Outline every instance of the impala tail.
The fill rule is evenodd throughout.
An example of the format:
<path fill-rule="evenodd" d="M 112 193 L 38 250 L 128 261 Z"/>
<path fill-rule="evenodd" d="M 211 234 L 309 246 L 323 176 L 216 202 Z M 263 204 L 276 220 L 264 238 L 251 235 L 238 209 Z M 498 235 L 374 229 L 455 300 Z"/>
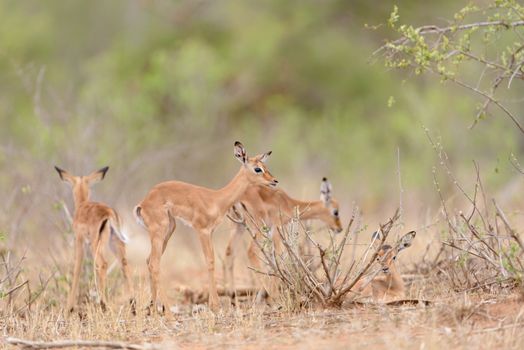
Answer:
<path fill-rule="evenodd" d="M 147 228 L 144 222 L 143 218 L 141 214 L 142 207 L 139 205 L 138 205 L 134 208 L 133 213 L 135 218 L 138 224 L 147 229 Z"/>
<path fill-rule="evenodd" d="M 111 234 L 116 235 L 116 237 L 124 243 L 128 243 L 129 239 L 125 232 L 122 229 L 121 221 L 120 218 L 116 212 L 117 211 L 113 211 L 113 216 L 112 214 L 109 220 L 111 232 Z"/>

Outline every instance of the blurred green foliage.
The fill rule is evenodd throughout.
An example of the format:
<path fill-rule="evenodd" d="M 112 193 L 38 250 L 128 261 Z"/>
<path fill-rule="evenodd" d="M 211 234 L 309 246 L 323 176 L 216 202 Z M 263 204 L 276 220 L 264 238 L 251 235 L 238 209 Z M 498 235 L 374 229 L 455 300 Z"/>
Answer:
<path fill-rule="evenodd" d="M 380 2 L 327 0 L 259 1 L 80 1 L 27 1 L 5 0 L 0 3 L 0 93 L 1 187 L 10 188 L 16 184 L 37 190 L 36 181 L 58 182 L 51 166 L 54 161 L 81 173 L 106 164 L 116 167 L 114 183 L 124 176 L 135 179 L 125 188 L 129 191 L 145 190 L 160 179 L 179 178 L 215 186 L 224 184 L 237 166 L 229 152 L 234 139 L 241 139 L 251 152 L 274 151 L 270 166 L 284 188 L 297 190 L 303 186 L 316 186 L 321 176 L 329 176 L 343 193 L 351 195 L 343 200 L 364 199 L 374 201 L 397 200 L 397 148 L 400 153 L 404 187 L 421 194 L 433 192 L 431 170 L 436 158 L 422 129 L 422 124 L 439 136 L 455 168 L 473 178 L 471 159 L 477 159 L 489 184 L 501 185 L 514 174 L 506 159 L 511 152 L 522 155 L 522 142 L 511 124 L 502 118 L 487 118 L 473 132 L 466 129 L 473 117 L 475 99 L 455 87 L 384 70 L 383 66 L 367 62 L 371 54 L 390 33 L 383 26 L 372 32 L 364 26 L 385 23 L 395 3 L 406 18 L 422 25 L 453 14 L 460 6 L 451 0 L 430 4 L 413 0 Z M 124 190 L 116 185 L 113 194 L 118 195 Z M 143 191 L 130 197 L 139 199 Z"/>

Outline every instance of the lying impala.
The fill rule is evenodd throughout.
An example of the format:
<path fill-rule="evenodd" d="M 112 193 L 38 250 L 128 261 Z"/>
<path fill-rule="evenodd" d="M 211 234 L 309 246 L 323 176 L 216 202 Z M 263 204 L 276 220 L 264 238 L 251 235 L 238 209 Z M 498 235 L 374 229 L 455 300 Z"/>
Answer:
<path fill-rule="evenodd" d="M 250 187 L 238 201 L 244 205 L 242 209 L 248 212 L 256 222 L 259 227 L 265 227 L 269 229 L 275 245 L 275 249 L 279 250 L 280 241 L 278 233 L 273 232 L 275 226 L 280 226 L 288 224 L 295 214 L 297 209 L 301 220 L 317 219 L 322 221 L 332 230 L 338 233 L 343 230 L 339 216 L 339 205 L 337 200 L 332 197 L 332 186 L 324 176 L 320 188 L 320 201 L 303 201 L 292 198 L 282 190 L 263 187 Z M 236 243 L 240 241 L 244 230 L 244 224 L 250 224 L 245 220 L 236 222 L 225 251 L 226 279 L 230 295 L 235 292 L 234 279 L 234 263 Z M 248 251 L 248 257 L 251 263 L 258 271 L 262 270 L 255 242 L 251 239 Z M 253 228 L 253 232 L 258 233 L 257 228 Z M 237 205 L 237 212 L 242 210 Z"/>
<path fill-rule="evenodd" d="M 134 208 L 136 220 L 148 230 L 151 242 L 151 251 L 147 261 L 150 273 L 151 295 L 151 305 L 155 308 L 165 310 L 163 303 L 157 304 L 160 267 L 160 260 L 168 242 L 176 227 L 175 218 L 197 230 L 208 269 L 209 287 L 209 305 L 212 310 L 217 310 L 219 303 L 214 273 L 215 265 L 214 251 L 212 243 L 212 233 L 222 220 L 226 213 L 244 194 L 249 187 L 259 185 L 276 186 L 278 182 L 270 173 L 264 163 L 272 152 L 268 152 L 254 157 L 248 157 L 242 144 L 237 141 L 234 145 L 234 156 L 240 161 L 242 165 L 236 176 L 222 189 L 214 190 L 178 181 L 170 181 L 161 183 L 152 188 L 140 204 Z"/>
<path fill-rule="evenodd" d="M 378 251 L 378 255 L 376 259 L 380 266 L 381 275 L 375 277 L 370 281 L 361 280 L 356 284 L 355 289 L 361 297 L 372 297 L 375 301 L 386 302 L 405 298 L 405 288 L 403 279 L 398 270 L 395 264 L 396 258 L 399 252 L 411 246 L 412 242 L 416 235 L 416 231 L 410 231 L 399 239 L 395 246 L 387 245 L 382 245 Z"/>
<path fill-rule="evenodd" d="M 79 283 L 79 278 L 84 251 L 83 246 L 84 242 L 89 242 L 96 268 L 97 287 L 101 307 L 104 311 L 106 307 L 105 282 L 108 264 L 104 256 L 105 247 L 109 243 L 111 249 L 120 261 L 125 281 L 125 288 L 134 311 L 134 301 L 131 287 L 128 263 L 126 257 L 126 249 L 125 244 L 128 240 L 127 236 L 121 231 L 120 219 L 116 211 L 103 203 L 89 201 L 90 193 L 89 187 L 95 183 L 100 181 L 105 177 L 108 167 L 103 168 L 87 176 L 74 176 L 66 171 L 55 166 L 57 172 L 62 180 L 67 182 L 72 186 L 75 209 L 72 227 L 75 234 L 75 257 L 73 278 L 71 290 L 68 297 L 67 306 L 68 310 L 73 311 L 77 302 Z"/>

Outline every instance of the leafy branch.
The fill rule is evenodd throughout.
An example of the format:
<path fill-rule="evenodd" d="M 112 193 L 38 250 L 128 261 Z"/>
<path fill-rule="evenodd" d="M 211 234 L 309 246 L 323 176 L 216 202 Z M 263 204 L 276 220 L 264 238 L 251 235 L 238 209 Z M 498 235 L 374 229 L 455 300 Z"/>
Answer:
<path fill-rule="evenodd" d="M 395 5 L 387 24 L 400 37 L 383 45 L 372 54 L 373 57 L 383 56 L 386 67 L 396 69 L 408 69 L 418 75 L 427 72 L 438 75 L 442 82 L 449 81 L 478 95 L 482 100 L 471 127 L 473 127 L 489 113 L 489 106 L 494 105 L 506 115 L 523 134 L 524 128 L 519 117 L 510 109 L 500 97 L 500 88 L 505 81 L 506 90 L 510 90 L 514 79 L 524 80 L 524 7 L 513 0 L 495 0 L 484 7 L 469 5 L 457 12 L 447 26 L 427 25 L 415 28 L 411 25 L 399 24 L 400 15 Z M 472 75 L 470 65 L 479 66 L 481 73 L 480 78 L 477 69 Z"/>

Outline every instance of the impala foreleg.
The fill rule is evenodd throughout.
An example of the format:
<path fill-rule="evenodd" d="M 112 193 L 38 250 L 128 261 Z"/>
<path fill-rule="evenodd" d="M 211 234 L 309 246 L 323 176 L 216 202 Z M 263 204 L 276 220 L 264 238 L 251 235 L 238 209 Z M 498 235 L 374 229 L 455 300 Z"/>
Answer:
<path fill-rule="evenodd" d="M 215 261 L 213 245 L 212 246 L 211 232 L 199 231 L 199 236 L 206 262 L 208 271 L 209 285 L 209 305 L 210 309 L 214 311 L 219 308 L 219 301 L 214 273 L 215 267 Z"/>
<path fill-rule="evenodd" d="M 268 295 L 270 298 L 274 298 L 277 294 L 277 290 L 275 282 L 273 278 L 269 276 L 265 275 L 261 276 L 260 272 L 264 272 L 268 269 L 263 266 L 263 254 L 257 244 L 254 240 L 255 238 L 259 244 L 263 244 L 262 239 L 262 234 L 259 232 L 257 232 L 254 239 L 251 240 L 248 250 L 248 256 L 251 266 L 257 271 L 255 274 L 258 283 L 262 288 L 257 295 L 257 302 L 262 302 L 262 299 Z M 275 255 L 278 256 L 279 255 L 278 250 L 275 245 L 274 250 L 275 248 Z M 275 234 L 268 235 L 274 239 L 278 234 L 279 233 Z M 269 263 L 275 263 L 272 256 L 270 257 L 273 261 Z M 264 293 L 267 292 L 267 295 Z"/>
<path fill-rule="evenodd" d="M 79 290 L 79 281 L 84 251 L 83 248 L 83 238 L 77 234 L 75 241 L 75 248 L 74 257 L 75 261 L 74 264 L 73 277 L 71 289 L 68 297 L 67 308 L 70 312 L 73 310 L 77 303 L 78 294 Z"/>

